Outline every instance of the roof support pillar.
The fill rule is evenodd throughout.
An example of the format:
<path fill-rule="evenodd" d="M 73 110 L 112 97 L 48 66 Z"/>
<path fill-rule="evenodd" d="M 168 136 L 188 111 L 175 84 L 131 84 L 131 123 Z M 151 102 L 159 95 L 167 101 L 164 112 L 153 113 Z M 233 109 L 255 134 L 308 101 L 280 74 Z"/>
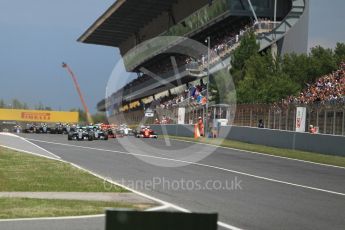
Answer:
<path fill-rule="evenodd" d="M 277 0 L 275 0 L 274 5 L 274 23 L 276 23 L 276 20 L 277 16 L 276 18 L 277 14 Z M 274 24 L 274 26 L 275 26 L 275 25 Z"/>
<path fill-rule="evenodd" d="M 171 26 L 171 21 L 173 26 L 174 25 L 176 24 L 176 21 L 173 10 L 171 10 L 173 9 L 169 10 L 169 26 Z"/>
<path fill-rule="evenodd" d="M 251 1 L 252 0 L 248 0 L 249 5 L 255 19 L 255 21 L 259 22 L 258 21 L 258 19 L 252 4 Z"/>

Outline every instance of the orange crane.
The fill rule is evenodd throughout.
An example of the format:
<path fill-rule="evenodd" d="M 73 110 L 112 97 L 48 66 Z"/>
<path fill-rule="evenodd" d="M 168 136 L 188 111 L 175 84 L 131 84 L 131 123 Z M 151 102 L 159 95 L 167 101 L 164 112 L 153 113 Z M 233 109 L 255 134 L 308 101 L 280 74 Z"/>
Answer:
<path fill-rule="evenodd" d="M 63 62 L 62 65 L 63 68 L 67 69 L 68 72 L 72 78 L 73 81 L 79 96 L 85 111 L 86 112 L 87 120 L 89 124 L 93 123 L 93 120 L 90 113 L 83 96 L 79 85 L 77 79 L 75 75 L 71 69 L 67 64 Z"/>

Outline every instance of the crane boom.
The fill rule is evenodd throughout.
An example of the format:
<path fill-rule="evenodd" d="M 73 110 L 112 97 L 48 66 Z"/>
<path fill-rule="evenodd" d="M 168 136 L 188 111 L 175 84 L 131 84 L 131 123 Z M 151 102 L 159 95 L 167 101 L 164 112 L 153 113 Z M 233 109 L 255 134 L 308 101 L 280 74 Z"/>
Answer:
<path fill-rule="evenodd" d="M 67 69 L 67 70 L 71 77 L 73 81 L 80 99 L 85 111 L 87 118 L 88 123 L 93 123 L 93 121 L 90 113 L 86 103 L 83 96 L 79 85 L 76 77 L 72 70 L 68 65 L 69 64 L 63 63 L 62 66 L 63 68 Z"/>

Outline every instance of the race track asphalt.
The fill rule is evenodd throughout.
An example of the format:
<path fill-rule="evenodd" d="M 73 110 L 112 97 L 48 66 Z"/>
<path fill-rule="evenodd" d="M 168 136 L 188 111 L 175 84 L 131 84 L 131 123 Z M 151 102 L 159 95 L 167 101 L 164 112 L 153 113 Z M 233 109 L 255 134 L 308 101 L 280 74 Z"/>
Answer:
<path fill-rule="evenodd" d="M 67 137 L 62 135 L 32 135 L 22 135 L 26 139 L 66 160 L 139 191 L 191 211 L 204 212 L 219 212 L 220 222 L 243 229 L 344 229 L 345 223 L 345 168 L 321 165 L 224 148 L 215 149 L 209 146 L 172 140 L 166 141 L 162 139 L 137 139 L 133 137 L 126 137 L 120 140 L 112 139 L 108 141 L 67 141 Z M 197 161 L 204 154 L 205 158 Z"/>

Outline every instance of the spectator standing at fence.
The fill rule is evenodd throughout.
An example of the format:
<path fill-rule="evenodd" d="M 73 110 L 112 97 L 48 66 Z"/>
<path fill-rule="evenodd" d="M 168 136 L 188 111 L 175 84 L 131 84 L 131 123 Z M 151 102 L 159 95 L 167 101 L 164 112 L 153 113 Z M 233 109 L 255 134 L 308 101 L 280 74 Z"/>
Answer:
<path fill-rule="evenodd" d="M 260 119 L 258 124 L 258 128 L 264 128 L 264 123 L 262 119 Z"/>
<path fill-rule="evenodd" d="M 201 116 L 200 118 L 199 116 L 198 121 L 198 127 L 200 135 L 200 136 L 204 136 L 204 124 Z"/>
<path fill-rule="evenodd" d="M 309 128 L 309 133 L 314 134 L 317 132 L 316 129 L 317 128 L 312 125 L 310 125 Z"/>

